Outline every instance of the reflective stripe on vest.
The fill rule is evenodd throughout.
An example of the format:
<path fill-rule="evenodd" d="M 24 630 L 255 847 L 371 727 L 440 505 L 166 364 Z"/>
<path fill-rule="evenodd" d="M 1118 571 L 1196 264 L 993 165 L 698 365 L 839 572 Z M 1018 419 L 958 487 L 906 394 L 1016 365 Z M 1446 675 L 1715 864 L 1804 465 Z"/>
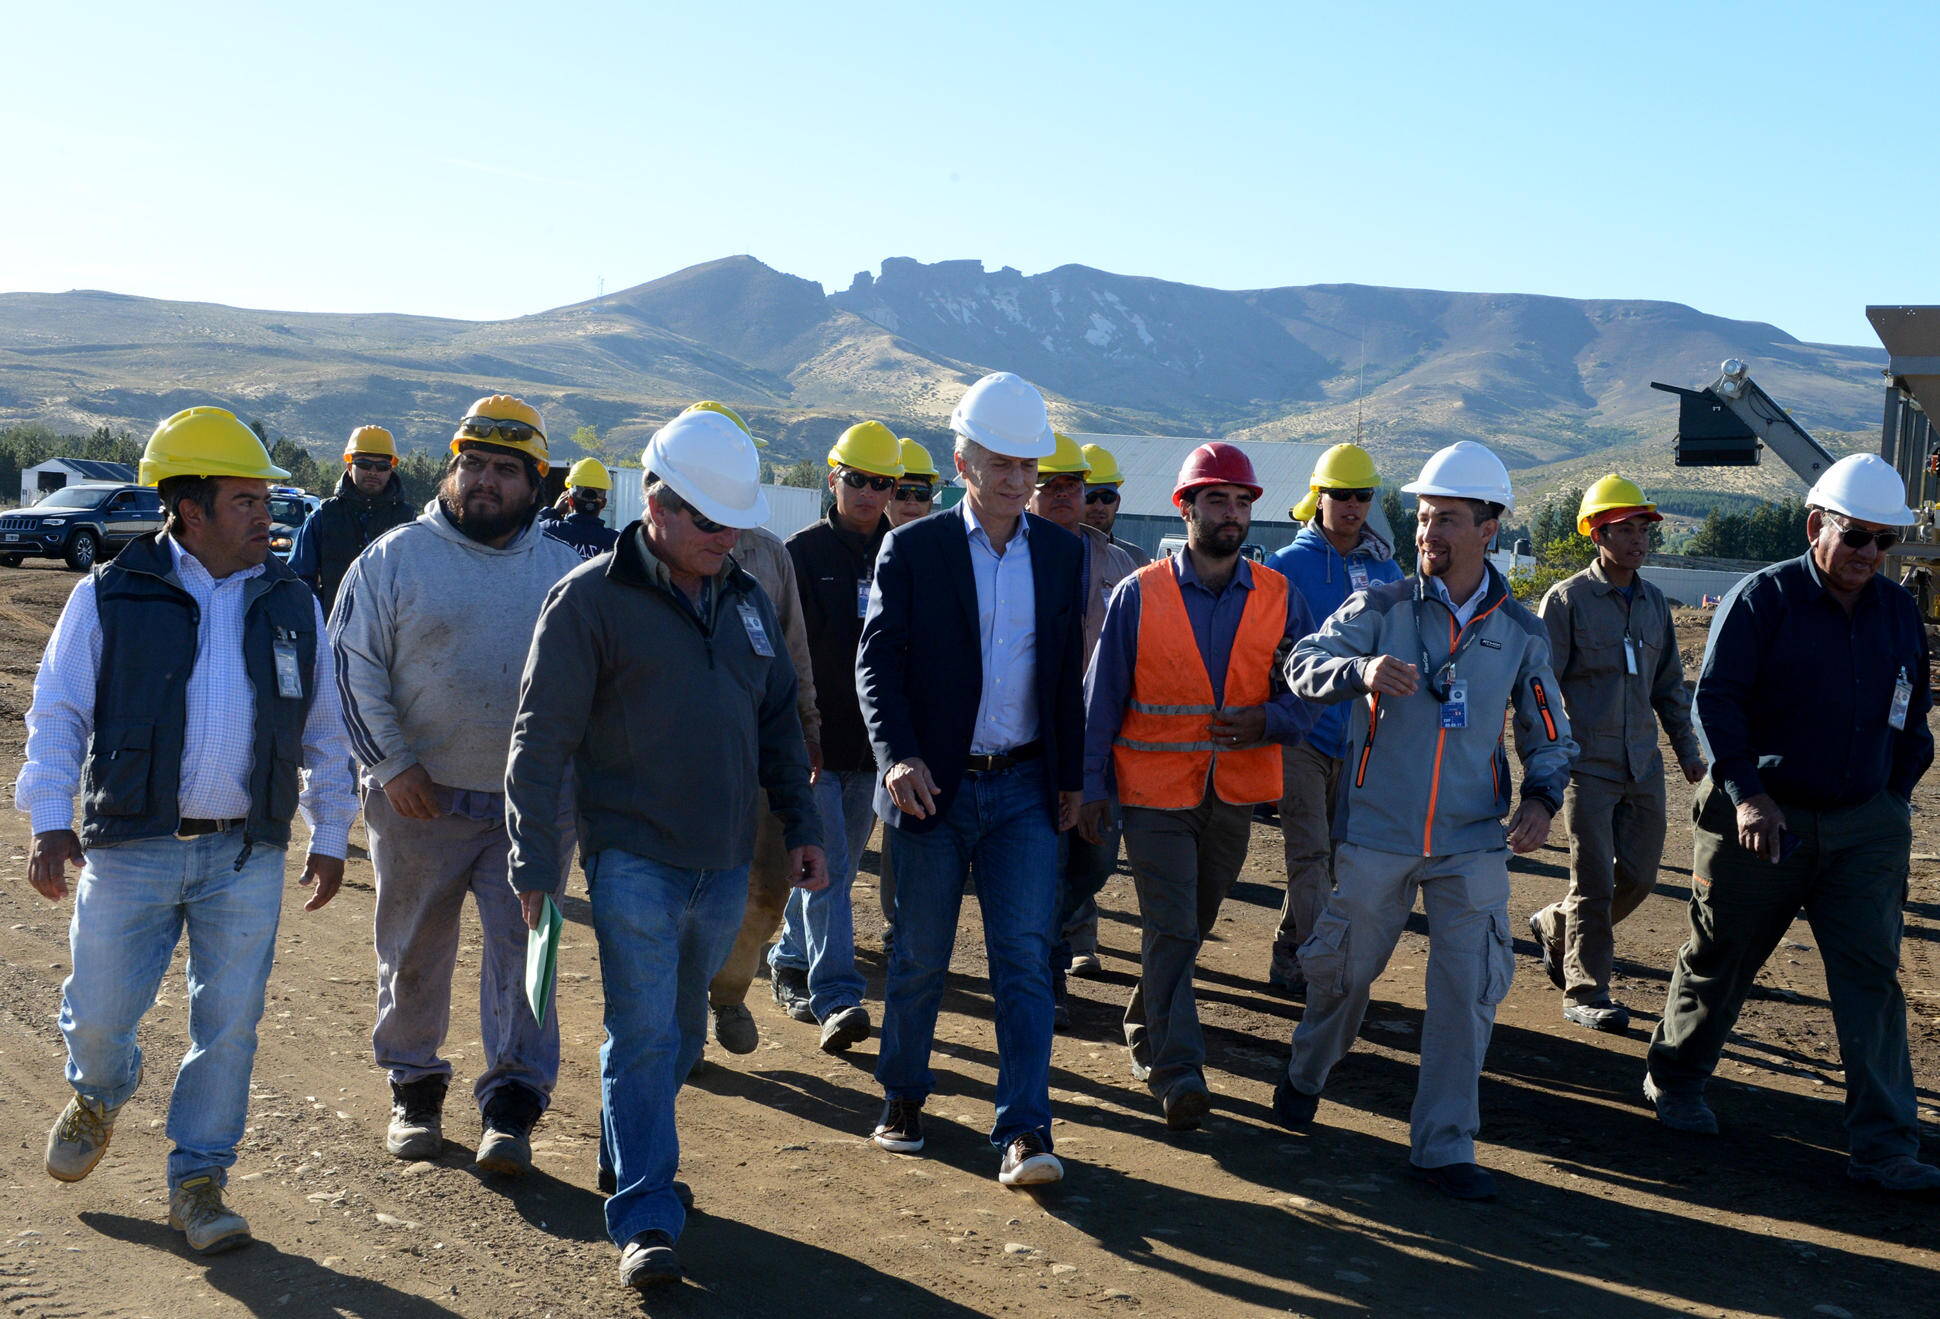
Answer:
<path fill-rule="evenodd" d="M 1282 790 L 1282 749 L 1268 742 L 1232 748 L 1212 741 L 1208 727 L 1218 711 L 1204 657 L 1200 653 L 1170 555 L 1139 569 L 1140 614 L 1137 657 L 1123 723 L 1114 741 L 1113 762 L 1121 803 L 1163 809 L 1191 809 L 1203 801 L 1209 777 L 1219 800 L 1241 806 L 1279 800 Z M 1288 584 L 1282 574 L 1251 563 L 1252 582 L 1230 650 L 1224 693 L 1227 707 L 1263 706 L 1270 699 L 1275 654 L 1285 633 Z"/>

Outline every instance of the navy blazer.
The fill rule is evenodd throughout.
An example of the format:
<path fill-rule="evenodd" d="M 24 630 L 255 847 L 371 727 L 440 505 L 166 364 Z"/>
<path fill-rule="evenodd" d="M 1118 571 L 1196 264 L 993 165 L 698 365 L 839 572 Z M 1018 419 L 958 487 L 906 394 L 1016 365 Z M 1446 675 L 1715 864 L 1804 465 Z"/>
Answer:
<path fill-rule="evenodd" d="M 936 782 L 938 811 L 947 810 L 962 782 L 980 704 L 982 680 L 979 612 L 964 513 L 952 508 L 892 530 L 881 547 L 855 665 L 860 706 L 879 769 L 874 808 L 884 823 L 922 833 L 935 826 L 937 814 L 921 820 L 896 808 L 882 778 L 901 759 L 922 758 Z M 1026 512 L 1034 591 L 1036 689 L 1047 784 L 1047 806 L 1056 820 L 1057 792 L 1082 788 L 1083 724 L 1082 541 L 1050 522 Z"/>

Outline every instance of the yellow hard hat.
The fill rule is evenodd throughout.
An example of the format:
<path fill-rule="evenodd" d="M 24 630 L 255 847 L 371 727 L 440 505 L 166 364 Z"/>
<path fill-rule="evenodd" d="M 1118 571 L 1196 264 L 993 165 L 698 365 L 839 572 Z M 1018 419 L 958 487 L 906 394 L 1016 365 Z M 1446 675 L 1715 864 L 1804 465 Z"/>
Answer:
<path fill-rule="evenodd" d="M 348 437 L 343 454 L 343 460 L 348 463 L 356 453 L 388 455 L 394 462 L 399 458 L 392 433 L 386 428 L 375 425 L 363 425 L 354 429 Z"/>
<path fill-rule="evenodd" d="M 611 491 L 612 486 L 609 473 L 603 464 L 595 458 L 588 456 L 576 461 L 569 470 L 566 481 L 568 488 L 585 488 Z"/>
<path fill-rule="evenodd" d="M 867 421 L 851 426 L 841 434 L 826 457 L 830 468 L 845 466 L 878 475 L 898 477 L 903 474 L 902 442 L 880 421 Z"/>
<path fill-rule="evenodd" d="M 727 417 L 749 437 L 756 447 L 761 448 L 769 447 L 767 441 L 754 435 L 748 425 L 738 413 L 726 405 L 712 400 L 700 400 L 683 410 L 683 415 L 699 411 L 709 411 Z"/>
<path fill-rule="evenodd" d="M 1089 470 L 1089 464 L 1085 454 L 1078 444 L 1066 434 L 1054 431 L 1055 450 L 1050 457 L 1038 460 L 1037 475 L 1040 482 L 1049 477 L 1062 474 L 1076 474 L 1084 477 Z"/>
<path fill-rule="evenodd" d="M 138 482 L 151 487 L 172 476 L 229 477 L 270 480 L 286 480 L 291 473 L 273 465 L 258 434 L 228 410 L 212 406 L 196 406 L 181 411 L 163 421 L 150 437 L 139 465 Z"/>
<path fill-rule="evenodd" d="M 1310 521 L 1317 511 L 1319 492 L 1325 489 L 1371 489 L 1380 486 L 1380 481 L 1372 459 L 1362 448 L 1351 443 L 1339 443 L 1326 450 L 1316 464 L 1310 479 L 1308 494 L 1289 511 L 1293 519 L 1302 522 Z"/>
<path fill-rule="evenodd" d="M 941 477 L 930 454 L 924 446 L 912 439 L 905 437 L 900 439 L 903 474 L 907 477 L 927 476 L 934 481 Z"/>
<path fill-rule="evenodd" d="M 1589 536 L 1594 527 L 1640 514 L 1647 514 L 1652 521 L 1662 521 L 1654 505 L 1646 500 L 1640 487 L 1633 481 L 1613 473 L 1594 482 L 1584 494 L 1579 506 L 1577 524 L 1579 534 Z M 1602 516 L 1616 513 L 1621 516 Z"/>
<path fill-rule="evenodd" d="M 491 444 L 522 453 L 534 460 L 539 474 L 543 476 L 549 471 L 549 452 L 539 412 L 521 399 L 508 395 L 493 395 L 478 400 L 467 411 L 451 441 L 450 450 L 455 455 L 465 441 Z M 531 428 L 534 433 L 529 439 L 514 440 L 501 433 L 468 434 L 468 424 L 475 419 L 521 423 Z"/>
<path fill-rule="evenodd" d="M 1124 479 L 1113 454 L 1101 445 L 1095 444 L 1082 445 L 1081 452 L 1089 470 L 1085 481 L 1090 485 L 1119 484 Z"/>

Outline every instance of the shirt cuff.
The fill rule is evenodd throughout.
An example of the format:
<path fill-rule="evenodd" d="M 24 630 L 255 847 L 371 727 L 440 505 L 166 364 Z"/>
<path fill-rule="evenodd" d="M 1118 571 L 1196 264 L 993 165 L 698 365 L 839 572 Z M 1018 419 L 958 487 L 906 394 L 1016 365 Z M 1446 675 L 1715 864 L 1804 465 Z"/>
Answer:
<path fill-rule="evenodd" d="M 420 762 L 415 754 L 407 750 L 389 757 L 375 765 L 368 767 L 367 774 L 380 787 L 384 786 L 403 772 Z"/>
<path fill-rule="evenodd" d="M 1283 745 L 1296 744 L 1303 738 L 1303 732 L 1298 726 L 1293 712 L 1273 701 L 1265 705 L 1266 719 L 1264 738 L 1266 742 Z"/>
<path fill-rule="evenodd" d="M 30 812 L 31 830 L 35 835 L 53 831 L 69 831 L 73 830 L 74 810 L 72 801 L 57 801 L 52 800 L 34 804 Z"/>
<path fill-rule="evenodd" d="M 347 857 L 349 826 L 348 822 L 320 825 L 312 833 L 308 850 L 311 854 L 341 860 Z"/>
<path fill-rule="evenodd" d="M 1761 780 L 1755 770 L 1745 771 L 1734 769 L 1728 771 L 1714 764 L 1712 773 L 1734 805 L 1740 805 L 1751 798 L 1766 793 Z"/>

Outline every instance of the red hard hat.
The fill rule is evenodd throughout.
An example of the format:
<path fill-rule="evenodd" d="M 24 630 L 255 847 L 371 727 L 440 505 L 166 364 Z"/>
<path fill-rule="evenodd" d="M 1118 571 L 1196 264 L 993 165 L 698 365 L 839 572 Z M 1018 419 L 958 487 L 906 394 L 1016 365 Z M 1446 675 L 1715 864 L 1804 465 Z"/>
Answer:
<path fill-rule="evenodd" d="M 1184 498 L 1199 488 L 1210 485 L 1233 484 L 1247 487 L 1256 499 L 1263 493 L 1249 458 L 1235 445 L 1224 442 L 1210 442 L 1196 448 L 1189 454 L 1180 470 L 1172 497 L 1174 504 L 1182 506 Z"/>

